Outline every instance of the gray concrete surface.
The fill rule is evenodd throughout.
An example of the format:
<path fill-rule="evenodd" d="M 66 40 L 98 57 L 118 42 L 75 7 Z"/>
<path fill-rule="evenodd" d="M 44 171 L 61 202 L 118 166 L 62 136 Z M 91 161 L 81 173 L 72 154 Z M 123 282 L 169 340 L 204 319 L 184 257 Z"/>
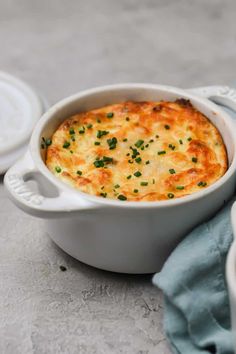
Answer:
<path fill-rule="evenodd" d="M 145 1 L 131 0 L 120 1 L 110 0 L 79 1 L 71 0 L 0 0 L 0 68 L 25 79 L 45 95 L 51 103 L 79 90 L 103 84 L 122 82 L 148 82 L 169 84 L 184 87 L 208 84 L 229 84 L 236 81 L 235 67 L 236 61 L 236 2 L 232 0 L 149 0 Z M 159 291 L 151 285 L 151 276 L 130 276 L 111 274 L 94 269 L 74 260 L 56 247 L 43 231 L 43 221 L 28 216 L 16 208 L 7 198 L 1 182 L 0 190 L 0 354 L 109 353 L 170 354 L 162 329 L 162 297 Z M 60 270 L 60 264 L 67 267 L 66 273 Z"/>

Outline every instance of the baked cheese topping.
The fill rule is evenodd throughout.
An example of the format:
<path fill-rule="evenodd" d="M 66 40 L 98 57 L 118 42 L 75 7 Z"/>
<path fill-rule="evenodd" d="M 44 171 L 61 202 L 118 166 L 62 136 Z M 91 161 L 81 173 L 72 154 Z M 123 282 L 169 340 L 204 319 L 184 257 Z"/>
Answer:
<path fill-rule="evenodd" d="M 203 114 L 196 110 L 188 100 L 179 99 L 174 102 L 125 102 L 104 107 L 87 112 L 77 114 L 67 119 L 60 125 L 51 138 L 43 138 L 42 148 L 47 147 L 46 158 L 46 164 L 50 171 L 64 182 L 86 193 L 107 198 L 132 201 L 156 201 L 182 197 L 196 192 L 210 185 L 220 178 L 227 171 L 227 154 L 222 138 L 218 130 Z"/>

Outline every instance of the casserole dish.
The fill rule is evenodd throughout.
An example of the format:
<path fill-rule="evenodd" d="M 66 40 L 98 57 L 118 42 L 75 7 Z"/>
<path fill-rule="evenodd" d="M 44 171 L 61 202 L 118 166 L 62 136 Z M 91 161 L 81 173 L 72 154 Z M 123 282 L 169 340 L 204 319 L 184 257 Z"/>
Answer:
<path fill-rule="evenodd" d="M 10 197 L 16 205 L 29 214 L 45 219 L 46 230 L 51 238 L 66 252 L 85 263 L 103 269 L 117 272 L 134 273 L 150 273 L 158 271 L 169 254 L 186 233 L 199 223 L 213 215 L 234 193 L 235 185 L 236 152 L 235 141 L 235 126 L 230 117 L 224 110 L 209 100 L 209 98 L 230 108 L 236 110 L 236 93 L 233 89 L 217 86 L 187 90 L 166 86 L 146 84 L 119 84 L 84 91 L 63 100 L 56 104 L 46 112 L 36 126 L 32 135 L 28 152 L 23 159 L 18 162 L 6 173 L 4 181 Z M 196 193 L 174 200 L 151 202 L 125 202 L 117 200 L 107 199 L 84 193 L 65 184 L 53 175 L 46 166 L 40 147 L 42 137 L 50 137 L 62 121 L 79 111 L 86 111 L 114 103 L 126 101 L 164 100 L 172 101 L 179 98 L 184 98 L 190 100 L 194 107 L 207 116 L 218 129 L 222 136 L 226 146 L 228 157 L 229 167 L 225 174 L 214 184 Z M 38 188 L 38 192 L 34 191 L 28 181 L 36 181 Z"/>

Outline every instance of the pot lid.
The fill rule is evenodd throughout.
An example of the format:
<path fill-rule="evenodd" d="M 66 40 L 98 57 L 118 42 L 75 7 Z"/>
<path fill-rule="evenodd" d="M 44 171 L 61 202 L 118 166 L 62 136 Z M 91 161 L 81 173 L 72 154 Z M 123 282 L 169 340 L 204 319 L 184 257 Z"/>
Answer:
<path fill-rule="evenodd" d="M 32 131 L 36 123 L 44 112 L 47 106 L 45 101 L 27 84 L 15 77 L 0 71 L 0 174 L 4 173 L 25 151 L 27 147 Z"/>

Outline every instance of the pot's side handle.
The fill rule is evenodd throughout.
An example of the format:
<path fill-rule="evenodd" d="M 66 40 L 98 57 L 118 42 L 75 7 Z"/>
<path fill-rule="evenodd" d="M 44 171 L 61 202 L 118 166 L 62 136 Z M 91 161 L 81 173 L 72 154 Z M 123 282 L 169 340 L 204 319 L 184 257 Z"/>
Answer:
<path fill-rule="evenodd" d="M 236 112 L 236 89 L 228 87 L 229 86 L 208 86 L 204 87 L 200 87 L 191 89 L 187 89 L 187 91 L 201 97 L 207 98 L 215 102 L 216 103 L 226 106 L 226 107 L 231 109 Z"/>
<path fill-rule="evenodd" d="M 77 196 L 75 193 L 68 193 L 60 190 L 43 176 L 35 167 L 29 151 L 28 151 L 25 156 L 12 166 L 5 175 L 4 180 L 5 186 L 11 200 L 20 208 L 27 213 L 42 218 L 52 218 L 65 215 L 69 212 L 87 210 L 98 208 L 97 204 L 93 204 L 86 200 Z M 29 181 L 33 181 L 37 184 L 39 191 L 36 192 L 27 182 Z"/>

